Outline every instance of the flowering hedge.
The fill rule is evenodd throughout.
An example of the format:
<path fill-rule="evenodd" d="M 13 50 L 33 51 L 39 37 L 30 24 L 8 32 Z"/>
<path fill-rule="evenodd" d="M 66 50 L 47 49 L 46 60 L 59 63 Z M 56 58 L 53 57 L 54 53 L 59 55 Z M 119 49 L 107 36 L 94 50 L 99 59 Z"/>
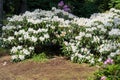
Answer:
<path fill-rule="evenodd" d="M 47 45 L 51 43 L 54 44 L 58 44 L 63 47 L 61 48 L 63 53 L 70 58 L 74 62 L 82 63 L 83 62 L 94 64 L 97 62 L 100 62 L 105 60 L 109 57 L 113 57 L 118 54 L 120 54 L 120 27 L 120 10 L 112 9 L 109 11 L 105 13 L 97 13 L 93 14 L 90 18 L 80 18 L 62 10 L 54 8 L 51 9 L 53 10 L 47 11 L 38 9 L 32 12 L 28 12 L 28 11 L 21 15 L 14 15 L 13 17 L 9 18 L 8 19 L 8 24 L 2 28 L 3 32 L 2 34 L 3 46 L 6 47 L 11 47 L 11 51 L 12 59 L 16 61 L 25 60 L 23 59 L 31 57 L 34 53 L 36 45 L 37 46 Z"/>
<path fill-rule="evenodd" d="M 8 18 L 8 23 L 7 25 L 2 27 L 3 32 L 2 34 L 2 38 L 4 43 L 3 46 L 6 47 L 11 47 L 11 51 L 12 59 L 16 61 L 25 60 L 23 59 L 28 58 L 32 56 L 35 50 L 35 47 L 38 46 L 46 45 L 50 43 L 57 44 L 61 44 L 64 40 L 69 40 L 71 35 L 72 35 L 72 31 L 71 26 L 70 24 L 72 19 L 77 16 L 72 15 L 67 12 L 62 11 L 64 10 L 61 10 L 54 8 L 50 11 L 47 11 L 38 9 L 32 12 L 28 12 L 28 11 L 21 15 L 16 15 L 11 18 Z"/>
<path fill-rule="evenodd" d="M 70 52 L 71 52 L 69 56 L 71 56 L 71 60 L 75 62 L 81 63 L 83 62 L 87 62 L 93 64 L 97 63 L 95 62 L 100 62 L 105 60 L 109 57 L 113 57 L 118 54 L 120 54 L 120 10 L 112 9 L 111 10 L 105 13 L 99 13 L 91 15 L 92 16 L 88 19 L 84 18 L 74 18 L 74 20 L 72 22 L 78 26 L 77 30 L 79 30 L 79 34 L 75 36 L 75 38 L 70 40 L 69 42 L 65 42 L 65 46 L 64 49 L 66 49 L 66 54 Z"/>

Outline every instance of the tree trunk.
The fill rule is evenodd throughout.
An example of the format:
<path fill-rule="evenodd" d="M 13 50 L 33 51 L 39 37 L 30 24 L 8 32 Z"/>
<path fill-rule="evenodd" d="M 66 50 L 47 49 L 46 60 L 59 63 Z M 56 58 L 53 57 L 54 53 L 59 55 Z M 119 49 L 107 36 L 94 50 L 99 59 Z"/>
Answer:
<path fill-rule="evenodd" d="M 0 0 L 0 28 L 2 26 L 3 14 L 3 0 Z"/>
<path fill-rule="evenodd" d="M 27 0 L 22 0 L 21 9 L 21 13 L 24 13 L 27 9 Z"/>

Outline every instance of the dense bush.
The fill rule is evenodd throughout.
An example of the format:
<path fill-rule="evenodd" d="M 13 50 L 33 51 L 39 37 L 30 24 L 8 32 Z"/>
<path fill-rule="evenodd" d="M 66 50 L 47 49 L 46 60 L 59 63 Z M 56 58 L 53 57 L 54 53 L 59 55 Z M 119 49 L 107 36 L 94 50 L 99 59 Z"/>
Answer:
<path fill-rule="evenodd" d="M 83 62 L 87 62 L 93 64 L 97 62 L 100 62 L 106 60 L 108 57 L 113 56 L 113 57 L 118 54 L 120 53 L 120 35 L 120 22 L 119 24 L 120 16 L 120 11 L 118 10 L 112 9 L 108 12 L 104 13 L 93 14 L 90 19 L 84 18 L 74 18 L 74 20 L 72 21 L 74 25 L 76 25 L 77 28 L 75 32 L 78 30 L 79 35 L 74 36 L 75 38 L 70 40 L 69 42 L 64 42 L 64 53 L 65 53 L 69 56 L 71 56 L 71 60 L 74 62 L 82 63 Z M 74 26 L 73 26 L 74 28 L 76 27 Z"/>
<path fill-rule="evenodd" d="M 25 14 L 21 15 L 16 15 L 11 18 L 8 18 L 8 24 L 2 28 L 3 32 L 2 38 L 3 36 L 4 46 L 7 47 L 12 47 L 11 51 L 12 59 L 16 61 L 22 60 L 29 57 L 34 53 L 34 49 L 38 46 L 53 44 L 61 44 L 64 40 L 69 40 L 71 38 L 72 32 L 70 31 L 72 31 L 70 23 L 74 16 L 73 15 L 68 13 L 61 10 L 59 10 L 54 8 L 50 11 L 40 10 L 38 9 L 33 12 L 28 12 L 28 10 Z"/>
<path fill-rule="evenodd" d="M 2 38 L 4 43 L 3 46 L 6 47 L 11 47 L 11 51 L 12 59 L 16 61 L 25 60 L 23 59 L 31 57 L 34 53 L 36 47 L 39 46 L 50 45 L 48 44 L 60 45 L 63 53 L 70 58 L 74 62 L 82 63 L 85 62 L 93 64 L 106 60 L 109 57 L 113 57 L 118 54 L 119 54 L 120 50 L 120 23 L 120 10 L 113 9 L 113 8 L 109 11 L 105 13 L 100 13 L 94 14 L 89 18 L 80 18 L 73 15 L 69 13 L 59 9 L 54 8 L 50 11 L 40 10 L 38 9 L 32 12 L 27 12 L 21 15 L 16 15 L 10 18 L 8 18 L 8 24 L 2 28 L 3 32 L 2 34 Z"/>

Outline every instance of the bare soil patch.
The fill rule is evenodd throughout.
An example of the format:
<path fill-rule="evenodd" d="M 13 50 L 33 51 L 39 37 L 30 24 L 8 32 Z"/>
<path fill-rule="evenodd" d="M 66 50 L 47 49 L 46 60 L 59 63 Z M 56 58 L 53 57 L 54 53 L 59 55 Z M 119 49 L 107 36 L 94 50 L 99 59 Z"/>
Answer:
<path fill-rule="evenodd" d="M 29 60 L 17 63 L 12 63 L 10 60 L 10 56 L 4 56 L 0 58 L 0 80 L 85 80 L 89 77 L 93 75 L 93 74 L 96 69 L 96 67 L 89 67 L 89 65 L 85 64 L 79 64 L 73 63 L 69 61 L 62 57 L 58 57 L 48 60 L 50 61 L 45 62 L 41 63 L 43 62 L 35 62 L 31 60 Z"/>

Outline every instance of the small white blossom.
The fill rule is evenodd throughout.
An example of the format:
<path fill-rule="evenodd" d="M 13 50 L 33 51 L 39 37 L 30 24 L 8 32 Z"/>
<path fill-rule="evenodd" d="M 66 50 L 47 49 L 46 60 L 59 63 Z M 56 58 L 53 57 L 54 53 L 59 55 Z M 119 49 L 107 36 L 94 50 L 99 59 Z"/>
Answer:
<path fill-rule="evenodd" d="M 49 34 L 44 34 L 44 38 L 48 39 L 49 38 Z"/>
<path fill-rule="evenodd" d="M 41 41 L 44 41 L 46 39 L 43 37 L 39 37 L 40 42 Z"/>
<path fill-rule="evenodd" d="M 23 49 L 22 52 L 26 55 L 30 55 L 30 53 L 27 49 Z"/>
<path fill-rule="evenodd" d="M 120 35 L 120 29 L 113 29 L 109 32 L 109 36 L 110 34 L 111 36 L 114 35 Z"/>
<path fill-rule="evenodd" d="M 18 55 L 13 55 L 11 56 L 12 60 L 14 60 L 18 58 Z"/>
<path fill-rule="evenodd" d="M 15 37 L 11 36 L 9 38 L 8 36 L 8 41 L 10 41 L 11 43 L 11 41 L 15 39 L 13 38 Z"/>
<path fill-rule="evenodd" d="M 22 60 L 26 59 L 25 58 L 25 55 L 19 55 L 19 59 Z"/>
<path fill-rule="evenodd" d="M 34 50 L 34 47 L 29 47 L 29 50 Z"/>
<path fill-rule="evenodd" d="M 15 47 L 12 47 L 11 52 L 12 53 L 16 53 L 18 51 L 17 47 L 13 46 Z"/>

